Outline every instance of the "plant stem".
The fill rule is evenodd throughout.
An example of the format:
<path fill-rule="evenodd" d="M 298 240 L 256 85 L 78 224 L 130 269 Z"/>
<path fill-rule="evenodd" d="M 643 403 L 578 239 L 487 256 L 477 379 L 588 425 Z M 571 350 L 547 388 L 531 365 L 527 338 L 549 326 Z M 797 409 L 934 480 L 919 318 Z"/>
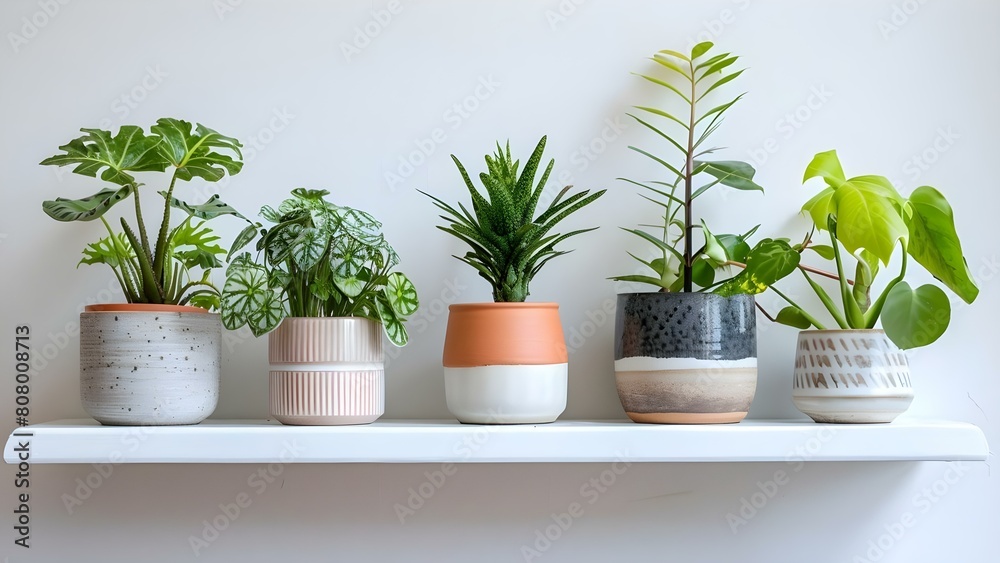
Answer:
<path fill-rule="evenodd" d="M 898 276 L 889 282 L 883 291 L 865 314 L 864 319 L 865 328 L 873 328 L 879 317 L 882 309 L 889 293 L 893 287 L 904 279 L 908 262 L 908 257 L 905 246 L 902 253 L 902 261 L 900 273 Z"/>
<path fill-rule="evenodd" d="M 691 73 L 691 91 L 687 149 L 686 156 L 685 176 L 684 181 L 685 195 L 684 199 L 685 203 L 685 236 L 683 268 L 683 290 L 690 293 L 693 287 L 692 272 L 692 236 L 693 232 L 692 223 L 693 219 L 692 206 L 693 163 L 694 143 L 696 87 L 694 61 L 689 59 L 689 66 Z"/>
<path fill-rule="evenodd" d="M 798 305 L 774 286 L 769 287 L 778 295 L 792 306 L 799 310 L 806 319 L 815 327 L 820 330 L 825 330 L 825 326 L 816 319 L 807 313 L 802 307 Z"/>
<path fill-rule="evenodd" d="M 838 311 L 835 305 L 830 297 L 822 287 L 816 282 L 803 270 L 800 270 L 810 286 L 812 288 L 840 328 L 846 329 L 850 328 L 843 314 Z"/>
<path fill-rule="evenodd" d="M 135 183 L 133 189 L 134 201 L 137 224 L 141 241 L 145 249 L 150 250 L 149 242 L 143 218 L 140 199 L 139 183 Z"/>
<path fill-rule="evenodd" d="M 162 276 L 165 259 L 167 240 L 170 218 L 171 200 L 177 177 L 177 168 L 172 175 L 170 183 L 164 199 L 165 199 L 163 216 L 158 235 L 155 249 L 153 273 L 158 279 L 162 280 Z M 140 228 L 144 234 L 146 232 L 144 226 L 140 224 Z"/>

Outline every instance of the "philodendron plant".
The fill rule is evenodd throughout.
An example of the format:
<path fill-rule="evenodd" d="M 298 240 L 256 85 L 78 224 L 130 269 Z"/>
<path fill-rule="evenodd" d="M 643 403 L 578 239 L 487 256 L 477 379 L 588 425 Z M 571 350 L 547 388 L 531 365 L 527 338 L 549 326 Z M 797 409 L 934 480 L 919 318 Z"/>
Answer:
<path fill-rule="evenodd" d="M 298 188 L 276 210 L 268 206 L 261 208 L 261 216 L 274 226 L 261 229 L 256 248 L 260 255 L 259 264 L 247 251 L 236 257 L 227 270 L 227 279 L 222 294 L 222 319 L 225 327 L 234 330 L 246 325 L 258 337 L 276 328 L 285 317 L 362 317 L 381 323 L 390 342 L 403 347 L 409 339 L 403 322 L 418 309 L 418 297 L 414 285 L 403 273 L 391 271 L 399 262 L 399 257 L 383 236 L 380 223 L 366 212 L 336 205 L 323 199 L 329 191 Z"/>
<path fill-rule="evenodd" d="M 455 257 L 476 269 L 480 275 L 491 284 L 494 302 L 523 302 L 529 296 L 529 283 L 547 262 L 570 251 L 556 250 L 555 245 L 568 238 L 597 228 L 576 230 L 563 234 L 549 234 L 553 227 L 571 214 L 599 198 L 606 190 L 591 194 L 586 190 L 566 196 L 572 186 L 563 187 L 540 215 L 535 214 L 547 180 L 554 166 L 551 159 L 537 184 L 534 179 L 546 144 L 546 137 L 542 137 L 520 173 L 519 162 L 512 159 L 508 141 L 505 151 L 498 142 L 494 156 L 485 155 L 487 170 L 479 175 L 486 192 L 483 196 L 472 182 L 467 171 L 457 157 L 451 155 L 471 195 L 473 213 L 459 202 L 458 210 L 440 199 L 424 192 L 446 215 L 439 216 L 450 224 L 437 227 L 467 243 L 473 249 L 462 256 Z"/>
<path fill-rule="evenodd" d="M 746 162 L 727 160 L 705 160 L 720 149 L 705 144 L 721 124 L 725 113 L 742 98 L 744 93 L 723 103 L 710 103 L 708 96 L 740 76 L 744 70 L 731 70 L 738 57 L 729 53 L 710 55 L 713 43 L 705 42 L 694 46 L 689 55 L 670 50 L 659 51 L 651 59 L 667 70 L 667 79 L 643 74 L 639 76 L 665 89 L 671 102 L 681 107 L 683 112 L 672 112 L 657 107 L 635 106 L 641 113 L 628 115 L 664 140 L 666 152 L 660 156 L 633 146 L 628 147 L 665 168 L 666 178 L 643 182 L 620 178 L 651 193 L 642 197 L 663 209 L 662 223 L 625 230 L 653 246 L 659 255 L 649 261 L 629 253 L 652 273 L 615 276 L 613 280 L 651 284 L 663 292 L 713 291 L 723 295 L 759 293 L 798 267 L 799 255 L 786 239 L 763 239 L 752 249 L 748 241 L 760 225 L 740 234 L 713 234 L 703 220 L 695 221 L 694 207 L 696 200 L 713 188 L 720 185 L 744 191 L 764 191 L 754 181 L 755 169 Z M 733 277 L 717 280 L 717 272 L 738 265 L 741 270 Z M 695 243 L 695 230 L 700 230 L 703 242 L 699 248 Z M 663 122 L 658 126 L 651 123 L 654 118 Z"/>
<path fill-rule="evenodd" d="M 220 215 L 233 215 L 247 219 L 214 195 L 202 204 L 192 205 L 174 197 L 175 184 L 198 178 L 213 183 L 242 170 L 241 144 L 236 139 L 222 135 L 202 125 L 171 118 L 161 118 L 145 133 L 140 126 L 122 125 L 117 134 L 97 129 L 80 129 L 85 134 L 60 147 L 63 153 L 43 160 L 42 165 L 76 165 L 72 172 L 114 184 L 86 198 L 75 200 L 60 198 L 42 203 L 44 212 L 54 219 L 65 222 L 101 220 L 109 235 L 87 246 L 80 264 L 105 264 L 112 269 L 129 303 L 193 305 L 212 310 L 219 307 L 220 293 L 209 279 L 210 269 L 222 266 L 220 259 L 227 251 L 217 244 L 219 238 L 204 223 Z M 139 196 L 148 189 L 132 173 L 165 172 L 172 169 L 167 189 L 156 192 L 164 199 L 162 217 L 154 238 L 149 237 Z M 116 204 L 132 197 L 134 205 L 134 223 L 120 217 L 120 233 L 115 231 L 104 215 Z M 177 208 L 188 215 L 180 224 L 171 227 L 171 210 Z M 250 239 L 257 230 L 251 223 L 239 236 L 236 245 Z"/>
<path fill-rule="evenodd" d="M 950 322 L 951 306 L 947 294 L 936 285 L 926 284 L 914 289 L 904 279 L 911 259 L 918 263 L 965 302 L 972 303 L 979 293 L 963 254 L 950 204 L 938 190 L 929 186 L 918 187 L 907 197 L 902 197 L 886 177 L 871 175 L 846 178 L 835 150 L 816 154 L 806 170 L 803 181 L 821 177 L 827 185 L 801 208 L 814 222 L 815 230 L 826 231 L 830 245 L 812 244 L 809 236 L 801 247 L 835 263 L 839 294 L 836 300 L 809 275 L 813 270 L 799 268 L 838 327 L 845 329 L 872 329 L 880 320 L 886 335 L 903 350 L 931 344 L 942 335 Z M 816 317 L 774 288 L 789 304 L 773 320 L 801 329 L 826 327 Z M 887 267 L 897 248 L 901 248 L 899 273 L 872 299 L 873 284 L 882 267 Z M 848 260 L 854 260 L 853 280 L 849 279 Z"/>

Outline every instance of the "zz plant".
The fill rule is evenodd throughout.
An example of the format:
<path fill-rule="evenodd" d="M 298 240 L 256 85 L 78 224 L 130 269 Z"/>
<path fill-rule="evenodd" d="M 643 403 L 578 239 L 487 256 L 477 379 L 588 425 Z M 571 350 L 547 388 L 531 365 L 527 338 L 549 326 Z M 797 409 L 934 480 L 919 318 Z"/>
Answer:
<path fill-rule="evenodd" d="M 807 168 L 802 182 L 821 177 L 827 185 L 801 208 L 813 221 L 815 230 L 827 232 L 830 245 L 811 244 L 809 236 L 801 247 L 835 263 L 838 289 L 835 299 L 809 274 L 818 270 L 799 269 L 838 327 L 844 329 L 872 329 L 880 319 L 887 336 L 903 350 L 931 344 L 944 333 L 950 321 L 951 305 L 947 295 L 938 285 L 926 284 L 914 289 L 904 280 L 911 260 L 917 262 L 961 299 L 971 304 L 979 293 L 963 254 L 950 204 L 938 190 L 929 186 L 918 187 L 907 197 L 903 197 L 885 177 L 873 175 L 846 178 L 836 151 L 816 154 Z M 810 328 L 825 329 L 824 324 L 777 289 L 772 288 L 789 303 L 773 320 L 802 329 Z M 887 265 L 898 247 L 900 251 L 900 271 L 872 300 L 872 290 L 877 274 Z M 855 262 L 852 281 L 847 260 Z"/>
<path fill-rule="evenodd" d="M 178 182 L 187 182 L 197 177 L 212 183 L 239 172 L 242 167 L 241 142 L 201 125 L 170 118 L 161 118 L 146 132 L 139 126 L 123 125 L 116 135 L 101 129 L 80 129 L 85 134 L 60 147 L 63 152 L 42 161 L 41 165 L 75 165 L 74 173 L 100 179 L 113 185 L 85 198 L 76 200 L 60 198 L 42 203 L 43 211 L 55 220 L 64 222 L 101 220 L 109 236 L 87 245 L 81 264 L 105 264 L 112 269 L 129 303 L 192 305 L 214 310 L 220 305 L 220 292 L 209 279 L 210 271 L 222 265 L 220 257 L 227 254 L 205 222 L 221 215 L 233 215 L 246 219 L 215 194 L 202 204 L 192 205 L 174 196 Z M 166 189 L 157 192 L 164 202 L 159 228 L 149 236 L 140 197 L 148 189 L 132 174 L 167 171 L 171 173 Z M 112 207 L 130 197 L 135 205 L 133 223 L 121 217 L 118 223 L 121 231 L 116 233 L 105 216 Z M 187 217 L 177 226 L 171 226 L 171 209 L 180 209 Z M 252 223 L 240 235 L 237 244 L 253 236 L 257 228 Z"/>
<path fill-rule="evenodd" d="M 415 287 L 403 273 L 391 271 L 399 262 L 398 256 L 381 233 L 381 224 L 366 212 L 336 205 L 323 199 L 329 191 L 298 188 L 276 210 L 268 206 L 261 208 L 261 216 L 274 226 L 261 229 L 255 246 L 260 255 L 259 264 L 247 251 L 236 257 L 227 270 L 227 278 L 222 294 L 222 319 L 225 327 L 234 330 L 247 325 L 255 336 L 260 336 L 276 328 L 285 317 L 363 317 L 381 323 L 389 340 L 397 346 L 404 346 L 409 340 L 403 321 L 418 309 L 418 297 Z"/>
<path fill-rule="evenodd" d="M 498 142 L 496 154 L 485 156 L 487 170 L 479 175 L 486 192 L 485 196 L 476 188 L 459 159 L 451 155 L 472 198 L 472 213 L 460 202 L 457 209 L 434 196 L 423 192 L 446 214 L 439 216 L 450 224 L 437 227 L 467 243 L 472 249 L 464 255 L 455 257 L 476 269 L 480 276 L 489 282 L 495 302 L 523 302 L 529 295 L 529 284 L 542 267 L 552 259 L 570 252 L 556 249 L 556 245 L 565 239 L 597 228 L 580 229 L 563 234 L 549 234 L 553 227 L 571 214 L 599 198 L 607 190 L 601 190 L 592 194 L 587 189 L 567 196 L 572 186 L 564 187 L 540 214 L 535 215 L 547 180 L 554 166 L 554 160 L 550 160 L 537 185 L 534 180 L 547 141 L 543 136 L 519 174 L 519 162 L 512 159 L 508 141 L 505 151 Z"/>
<path fill-rule="evenodd" d="M 640 113 L 628 115 L 666 142 L 665 153 L 661 156 L 634 146 L 628 147 L 663 167 L 666 178 L 643 182 L 620 178 L 649 192 L 640 196 L 664 210 L 660 224 L 624 229 L 654 247 L 658 256 L 648 261 L 629 253 L 652 273 L 615 276 L 612 280 L 651 284 L 663 292 L 713 291 L 725 295 L 762 292 L 771 284 L 792 272 L 798 266 L 799 255 L 786 239 L 764 239 L 751 249 L 748 239 L 756 232 L 757 226 L 742 234 L 713 234 L 702 219 L 696 222 L 694 210 L 696 200 L 713 188 L 720 185 L 743 191 L 764 191 L 754 180 L 755 169 L 746 162 L 727 160 L 705 160 L 720 149 L 705 144 L 720 126 L 726 113 L 744 94 L 717 105 L 707 106 L 708 96 L 740 76 L 744 70 L 731 70 L 739 58 L 729 53 L 710 55 L 713 43 L 704 42 L 694 46 L 689 55 L 670 50 L 658 51 L 651 59 L 667 71 L 667 79 L 642 73 L 638 76 L 665 89 L 671 102 L 683 111 L 646 106 L 635 106 Z M 738 265 L 742 270 L 732 278 L 716 280 L 717 270 Z M 700 230 L 703 244 L 695 245 L 695 230 Z M 662 125 L 654 125 L 654 119 L 663 121 Z"/>

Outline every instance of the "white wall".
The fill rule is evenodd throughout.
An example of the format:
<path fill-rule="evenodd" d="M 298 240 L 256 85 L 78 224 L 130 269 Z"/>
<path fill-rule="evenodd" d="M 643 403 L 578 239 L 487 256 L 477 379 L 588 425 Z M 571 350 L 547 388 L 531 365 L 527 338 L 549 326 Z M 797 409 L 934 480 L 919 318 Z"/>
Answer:
<path fill-rule="evenodd" d="M 31 421 L 82 417 L 77 388 L 78 341 L 61 333 L 85 301 L 106 298 L 111 274 L 97 267 L 74 268 L 82 242 L 98 237 L 100 225 L 58 224 L 42 215 L 40 201 L 58 196 L 81 197 L 96 190 L 94 181 L 35 165 L 84 126 L 151 123 L 165 115 L 195 120 L 259 146 L 242 173 L 224 188 L 224 199 L 250 212 L 300 186 L 331 189 L 338 202 L 372 211 L 382 219 L 423 299 L 426 324 L 388 370 L 387 417 L 447 417 L 439 366 L 449 282 L 462 287 L 460 301 L 488 300 L 488 287 L 450 255 L 461 247 L 435 228 L 435 211 L 417 187 L 457 200 L 463 189 L 447 153 L 476 167 L 495 140 L 510 138 L 515 151 L 525 155 L 542 134 L 549 134 L 549 153 L 578 187 L 609 188 L 609 194 L 565 227 L 600 225 L 602 230 L 573 241 L 579 251 L 550 265 L 531 287 L 533 300 L 559 300 L 566 333 L 580 330 L 616 289 L 604 278 L 633 268 L 624 250 L 637 248 L 616 226 L 636 224 L 656 213 L 616 176 L 648 177 L 654 171 L 626 147 L 655 141 L 622 117 L 631 104 L 650 102 L 655 91 L 629 72 L 650 69 L 645 57 L 662 48 L 687 49 L 700 34 L 743 56 L 749 69 L 738 86 L 750 92 L 715 139 L 735 159 L 776 149 L 757 168 L 768 195 L 714 195 L 702 209 L 714 224 L 740 229 L 766 220 L 762 233 L 797 236 L 804 224 L 793 216 L 810 191 L 799 186 L 804 165 L 818 151 L 837 147 L 849 174 L 878 173 L 896 179 L 904 192 L 927 182 L 944 190 L 956 208 L 967 257 L 984 291 L 974 307 L 957 306 L 950 330 L 935 346 L 912 357 L 917 397 L 909 415 L 979 423 L 992 441 L 1000 440 L 994 335 L 998 309 L 996 223 L 1000 202 L 995 182 L 1000 4 L 983 1 L 675 2 L 407 1 L 376 38 L 349 60 L 342 49 L 385 3 L 304 1 L 68 2 L 20 0 L 0 3 L 0 128 L 0 175 L 5 203 L 0 209 L 4 333 L 30 322 L 36 349 L 52 356 L 33 378 Z M 243 491 L 253 502 L 199 557 L 206 561 L 323 560 L 514 561 L 571 502 L 582 502 L 586 512 L 543 553 L 542 561 L 666 560 L 671 561 L 858 561 L 882 535 L 884 561 L 995 561 L 1000 489 L 987 464 L 898 463 L 782 464 L 633 465 L 590 505 L 580 488 L 610 467 L 596 464 L 465 466 L 401 525 L 394 509 L 439 466 L 290 466 L 263 492 L 247 483 L 256 466 L 120 466 L 70 515 L 61 499 L 96 470 L 89 466 L 34 466 L 31 479 L 32 549 L 13 547 L 13 467 L 2 469 L 0 553 L 11 561 L 184 561 L 196 559 L 187 539 Z M 621 418 L 612 376 L 610 322 L 572 353 L 568 418 Z M 266 417 L 265 342 L 233 336 L 225 355 L 223 393 L 216 417 Z M 790 398 L 794 330 L 760 324 L 760 386 L 752 417 L 796 417 Z M 439 127 L 447 137 L 405 181 L 391 190 L 383 175 Z M 727 519 L 780 469 L 792 478 L 735 534 Z M 618 120 L 628 129 L 591 162 L 572 156 Z M 445 112 L 476 92 L 481 81 L 496 83 L 466 120 Z M 13 381 L 0 384 L 0 420 L 13 429 Z M 911 528 L 896 525 L 907 512 L 914 516 Z M 914 161 L 926 155 L 935 161 L 923 170 Z M 4 345 L 3 365 L 12 366 L 11 348 Z M 43 16 L 46 3 L 59 5 L 56 15 Z M 573 12 L 550 24 L 549 13 Z M 131 108 L 121 98 L 142 97 Z"/>

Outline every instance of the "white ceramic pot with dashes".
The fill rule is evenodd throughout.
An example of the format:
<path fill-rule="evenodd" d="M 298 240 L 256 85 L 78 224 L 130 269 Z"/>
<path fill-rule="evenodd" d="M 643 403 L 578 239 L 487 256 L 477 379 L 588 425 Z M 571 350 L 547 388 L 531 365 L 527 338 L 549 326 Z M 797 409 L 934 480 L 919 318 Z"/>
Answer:
<path fill-rule="evenodd" d="M 909 408 L 914 396 L 907 359 L 904 353 L 879 329 L 863 329 L 859 330 L 810 330 L 799 332 L 793 384 L 793 401 L 796 407 L 817 422 L 830 423 L 889 423 Z"/>
<path fill-rule="evenodd" d="M 343 425 L 372 423 L 384 413 L 384 359 L 381 324 L 368 319 L 356 317 L 332 317 L 318 318 L 288 317 L 269 336 L 269 399 L 271 416 L 282 423 L 293 425 Z"/>

